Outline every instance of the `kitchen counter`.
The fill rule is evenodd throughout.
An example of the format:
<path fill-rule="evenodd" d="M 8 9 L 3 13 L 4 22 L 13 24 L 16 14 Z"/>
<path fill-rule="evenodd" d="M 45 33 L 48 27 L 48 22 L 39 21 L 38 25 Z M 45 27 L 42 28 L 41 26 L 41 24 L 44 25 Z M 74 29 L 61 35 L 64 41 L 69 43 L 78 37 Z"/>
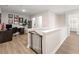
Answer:
<path fill-rule="evenodd" d="M 60 28 L 34 28 L 28 29 L 28 33 L 30 31 L 34 31 L 41 35 L 43 35 L 47 33 L 49 33 L 53 31 L 61 30 L 63 27 L 58 27 Z"/>
<path fill-rule="evenodd" d="M 39 29 L 39 28 L 34 29 L 36 28 L 28 29 L 28 33 L 30 30 L 30 32 L 34 31 L 38 33 L 38 34 L 42 36 L 42 50 L 43 54 L 51 53 L 55 53 L 57 50 L 61 45 L 67 37 L 68 36 L 67 33 L 67 27 L 61 27 L 57 28 L 43 28 Z M 28 47 L 32 46 L 31 45 L 31 37 L 29 33 L 28 34 Z M 36 37 L 36 36 L 32 39 L 39 39 L 37 38 Z M 34 41 L 34 43 L 36 46 L 37 48 L 37 45 Z"/>

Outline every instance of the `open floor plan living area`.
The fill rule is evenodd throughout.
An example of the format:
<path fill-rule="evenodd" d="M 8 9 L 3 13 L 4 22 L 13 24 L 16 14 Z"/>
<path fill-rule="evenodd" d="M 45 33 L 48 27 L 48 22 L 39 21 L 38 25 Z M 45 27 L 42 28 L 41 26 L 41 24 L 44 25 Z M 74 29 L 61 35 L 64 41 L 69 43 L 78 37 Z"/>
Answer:
<path fill-rule="evenodd" d="M 79 40 L 79 6 L 77 5 L 0 5 L 0 54 L 79 54 L 79 42 L 78 44 Z"/>

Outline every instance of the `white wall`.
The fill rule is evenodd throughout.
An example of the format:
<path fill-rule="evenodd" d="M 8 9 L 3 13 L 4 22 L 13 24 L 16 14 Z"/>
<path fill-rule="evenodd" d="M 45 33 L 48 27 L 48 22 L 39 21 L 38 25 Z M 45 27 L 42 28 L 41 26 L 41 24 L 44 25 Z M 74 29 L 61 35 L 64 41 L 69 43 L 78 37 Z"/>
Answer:
<path fill-rule="evenodd" d="M 1 12 L 1 23 L 3 23 L 7 24 L 8 22 L 8 18 L 9 20 L 8 15 L 9 14 L 14 14 L 12 15 L 16 14 L 14 15 L 19 15 L 19 16 L 24 18 L 25 19 L 29 20 L 31 18 L 28 16 L 15 13 L 8 12 L 4 11 L 6 12 Z M 14 18 L 13 17 L 13 19 L 14 19 Z"/>
<path fill-rule="evenodd" d="M 48 27 L 49 26 L 48 23 L 49 23 L 48 18 L 48 11 L 46 12 L 44 12 L 36 14 L 31 16 L 31 19 L 35 17 L 42 16 L 42 27 Z"/>
<path fill-rule="evenodd" d="M 59 15 L 58 16 L 57 14 L 56 19 L 57 17 L 56 24 L 58 27 L 61 26 L 66 26 L 65 15 L 63 14 Z"/>
<path fill-rule="evenodd" d="M 49 20 L 48 18 L 49 26 L 50 27 L 56 27 L 57 26 L 56 22 L 57 24 L 56 19 L 57 21 L 56 16 L 58 16 L 54 13 L 49 11 L 48 13 L 49 15 L 48 14 Z"/>
<path fill-rule="evenodd" d="M 31 18 L 39 16 L 42 16 L 42 27 L 52 27 L 55 28 L 53 27 L 65 26 L 65 15 L 64 14 L 60 15 L 58 15 L 54 13 L 51 11 L 48 11 L 44 12 L 34 15 L 31 16 Z"/>
<path fill-rule="evenodd" d="M 1 23 L 5 23 L 6 25 L 8 22 L 8 13 L 4 12 L 2 12 L 1 17 Z"/>
<path fill-rule="evenodd" d="M 0 9 L 0 14 L 1 12 L 1 7 Z"/>
<path fill-rule="evenodd" d="M 49 26 L 56 27 L 60 27 L 65 26 L 65 15 L 63 14 L 56 14 L 51 11 L 50 13 L 49 11 Z"/>

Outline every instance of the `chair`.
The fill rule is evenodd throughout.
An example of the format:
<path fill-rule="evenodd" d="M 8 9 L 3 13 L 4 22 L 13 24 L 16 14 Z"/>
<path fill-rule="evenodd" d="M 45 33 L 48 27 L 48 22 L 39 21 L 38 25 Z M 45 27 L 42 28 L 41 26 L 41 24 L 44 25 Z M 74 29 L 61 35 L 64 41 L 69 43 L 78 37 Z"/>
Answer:
<path fill-rule="evenodd" d="M 14 37 L 15 36 L 19 34 L 18 29 L 19 28 L 16 27 L 12 28 L 13 32 Z"/>

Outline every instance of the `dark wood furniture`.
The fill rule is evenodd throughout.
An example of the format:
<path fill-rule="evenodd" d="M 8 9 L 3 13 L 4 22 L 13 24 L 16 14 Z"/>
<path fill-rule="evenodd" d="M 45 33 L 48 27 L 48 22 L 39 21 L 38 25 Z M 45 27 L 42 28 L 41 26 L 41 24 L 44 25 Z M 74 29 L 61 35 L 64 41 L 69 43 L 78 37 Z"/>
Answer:
<path fill-rule="evenodd" d="M 24 28 L 18 28 L 18 30 L 20 35 L 24 34 Z"/>
<path fill-rule="evenodd" d="M 13 27 L 15 28 L 12 28 L 13 34 L 17 32 L 18 32 L 18 28 L 17 27 Z"/>
<path fill-rule="evenodd" d="M 15 28 L 13 28 L 5 30 L 1 30 L 0 33 L 0 43 L 2 43 L 6 42 L 11 41 L 14 33 L 19 32 L 20 34 L 24 34 L 24 28 L 19 28 L 19 30 L 16 26 Z"/>
<path fill-rule="evenodd" d="M 24 34 L 24 28 L 20 28 L 14 27 L 13 29 L 12 27 L 13 33 L 13 34 L 19 32 L 19 34 L 22 34 L 20 35 Z"/>
<path fill-rule="evenodd" d="M 0 43 L 2 43 L 7 42 L 12 40 L 12 35 L 13 37 L 12 30 L 13 29 L 8 29 L 10 30 L 0 31 Z"/>
<path fill-rule="evenodd" d="M 28 28 L 32 28 L 32 21 L 30 19 L 28 22 Z"/>

